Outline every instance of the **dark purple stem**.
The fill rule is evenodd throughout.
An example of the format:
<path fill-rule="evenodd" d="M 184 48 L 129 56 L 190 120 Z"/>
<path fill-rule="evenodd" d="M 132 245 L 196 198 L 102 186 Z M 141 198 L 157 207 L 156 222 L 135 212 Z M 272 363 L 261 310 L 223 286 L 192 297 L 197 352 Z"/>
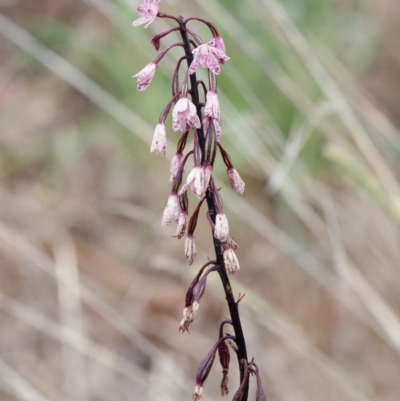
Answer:
<path fill-rule="evenodd" d="M 188 21 L 195 20 L 201 22 L 206 25 L 208 26 L 214 37 L 219 36 L 218 30 L 217 29 L 214 24 L 211 23 L 211 22 L 198 17 L 190 17 L 184 21 L 183 20 L 185 27 Z"/>
<path fill-rule="evenodd" d="M 179 23 L 179 18 L 163 13 L 159 12 L 157 15 L 157 17 L 162 18 L 167 18 L 172 19 Z"/>
<path fill-rule="evenodd" d="M 247 359 L 247 354 L 246 345 L 241 323 L 238 306 L 233 295 L 229 278 L 225 267 L 221 242 L 213 236 L 213 240 L 217 263 L 220 267 L 218 270 L 222 283 L 230 312 L 232 324 L 235 335 L 235 340 L 237 347 L 237 355 L 240 372 L 240 382 L 242 382 L 246 373 Z M 186 27 L 186 23 L 191 20 L 197 20 L 206 24 L 211 30 L 214 36 L 218 35 L 218 32 L 214 25 L 207 21 L 197 18 L 190 18 L 186 20 L 179 16 L 178 20 L 180 31 L 187 60 L 188 68 L 193 60 L 193 55 L 191 51 L 190 43 Z M 190 75 L 191 93 L 192 101 L 196 107 L 199 119 L 202 121 L 202 115 L 201 111 L 202 107 L 199 96 L 196 74 Z M 215 225 L 215 217 L 217 213 L 215 201 L 214 190 L 210 184 L 205 197 L 207 202 L 209 214 L 212 221 Z M 202 161 L 204 161 L 205 155 L 206 138 L 204 134 L 203 125 L 201 125 L 201 128 L 197 129 L 197 135 L 202 151 Z M 246 384 L 244 389 L 242 401 L 247 401 L 248 395 L 248 385 Z"/>

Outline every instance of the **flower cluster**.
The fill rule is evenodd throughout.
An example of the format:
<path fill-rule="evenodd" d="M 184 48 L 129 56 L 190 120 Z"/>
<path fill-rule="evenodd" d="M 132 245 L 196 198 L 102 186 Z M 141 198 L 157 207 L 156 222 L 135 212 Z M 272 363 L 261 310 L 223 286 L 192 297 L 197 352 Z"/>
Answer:
<path fill-rule="evenodd" d="M 167 225 L 173 223 L 177 224 L 176 238 L 180 239 L 184 236 L 187 224 L 188 214 L 188 203 L 181 200 L 189 188 L 201 202 L 213 182 L 212 175 L 216 152 L 218 148 L 227 167 L 227 173 L 230 185 L 238 193 L 244 193 L 244 183 L 233 166 L 227 153 L 219 142 L 221 138 L 220 117 L 220 109 L 215 78 L 221 71 L 220 65 L 224 64 L 230 58 L 226 56 L 224 43 L 215 27 L 209 23 L 205 22 L 210 27 L 213 38 L 206 43 L 198 35 L 193 33 L 188 29 L 194 40 L 190 41 L 191 45 L 199 44 L 191 49 L 191 61 L 186 56 L 188 67 L 185 73 L 182 86 L 179 85 L 179 71 L 182 64 L 180 59 L 173 77 L 173 90 L 171 100 L 162 112 L 156 125 L 150 150 L 165 156 L 167 149 L 167 131 L 165 122 L 172 107 L 172 131 L 181 131 L 182 135 L 178 145 L 177 151 L 172 160 L 170 170 L 170 179 L 173 183 L 173 189 L 168 199 L 167 205 L 163 213 L 162 224 Z M 213 193 L 219 208 L 214 224 L 210 221 L 216 238 L 220 240 L 224 248 L 224 254 L 229 273 L 232 274 L 240 268 L 237 259 L 230 244 L 228 220 L 223 212 L 222 203 L 217 189 Z M 191 75 L 195 73 L 199 66 L 209 70 L 209 90 L 201 80 L 205 93 L 204 111 L 202 120 L 201 106 L 196 106 L 187 96 L 189 92 L 188 83 Z M 139 72 L 133 76 L 137 78 L 137 89 L 141 91 L 146 90 L 150 84 L 161 60 L 168 51 L 174 47 L 184 45 L 181 43 L 175 43 L 162 52 L 151 62 Z M 153 0 L 144 0 L 143 4 L 138 7 L 138 11 L 141 17 L 134 22 L 133 27 L 147 23 L 146 27 L 153 21 L 159 12 L 160 2 Z M 193 264 L 195 253 L 194 226 L 192 232 L 188 233 L 185 245 L 185 253 L 189 264 Z M 194 162 L 183 186 L 181 181 L 184 169 L 191 155 Z M 193 149 L 184 155 L 187 137 L 192 131 L 194 139 Z M 160 40 L 176 29 L 172 29 L 153 38 L 152 43 L 160 47 Z M 199 131 L 204 132 L 204 138 L 200 137 Z M 179 205 L 186 205 L 185 210 Z M 180 22 L 186 25 L 187 20 Z"/>
<path fill-rule="evenodd" d="M 213 272 L 218 272 L 224 285 L 231 312 L 233 307 L 236 311 L 240 299 L 236 302 L 230 290 L 229 277 L 239 270 L 239 263 L 234 251 L 239 247 L 231 237 L 228 220 L 224 212 L 222 198 L 213 176 L 214 164 L 218 151 L 227 169 L 227 177 L 231 187 L 237 193 L 242 194 L 245 188 L 245 184 L 232 164 L 230 156 L 221 144 L 220 107 L 217 88 L 216 78 L 221 72 L 221 68 L 229 59 L 226 52 L 224 43 L 217 29 L 211 22 L 198 18 L 174 17 L 160 12 L 160 1 L 152 0 L 144 0 L 138 8 L 139 18 L 133 22 L 133 26 L 148 25 L 154 21 L 156 17 L 167 18 L 176 22 L 177 26 L 155 36 L 151 41 L 158 52 L 163 38 L 178 30 L 182 40 L 171 45 L 159 53 L 157 57 L 134 76 L 137 80 L 137 89 L 142 92 L 148 88 L 154 77 L 160 62 L 169 51 L 176 47 L 183 48 L 185 55 L 179 59 L 172 77 L 172 92 L 170 100 L 160 114 L 155 130 L 150 150 L 165 156 L 167 151 L 167 131 L 166 120 L 171 111 L 172 119 L 172 131 L 181 132 L 176 152 L 171 161 L 170 170 L 171 191 L 162 218 L 162 225 L 176 224 L 175 238 L 180 239 L 186 235 L 184 250 L 188 265 L 193 265 L 196 256 L 195 231 L 202 204 L 207 204 L 208 210 L 206 215 L 214 237 L 216 260 L 207 262 L 200 270 L 190 285 L 186 295 L 183 317 L 179 326 L 180 333 L 189 332 L 189 327 L 195 318 L 200 306 L 200 301 L 205 291 L 208 275 Z M 218 351 L 223 376 L 221 384 L 221 395 L 228 395 L 228 376 L 230 356 L 227 340 L 246 366 L 245 370 L 241 369 L 241 384 L 233 399 L 244 401 L 243 394 L 247 394 L 247 386 L 249 374 L 255 374 L 259 383 L 258 367 L 252 362 L 247 364 L 247 357 L 240 319 L 236 317 L 221 323 L 218 340 L 199 366 L 196 377 L 196 386 L 192 401 L 201 401 L 203 397 L 203 386 Z M 207 41 L 186 26 L 192 19 L 205 24 L 213 36 Z M 189 219 L 189 189 L 197 198 L 197 204 Z M 201 66 L 208 74 L 208 83 L 197 79 L 196 74 Z M 223 324 L 231 324 L 236 334 L 235 336 L 223 334 Z M 257 401 L 263 401 L 262 390 L 257 390 Z M 183 180 L 184 170 L 191 163 L 185 180 Z M 186 150 L 187 143 L 191 143 L 191 149 Z"/>

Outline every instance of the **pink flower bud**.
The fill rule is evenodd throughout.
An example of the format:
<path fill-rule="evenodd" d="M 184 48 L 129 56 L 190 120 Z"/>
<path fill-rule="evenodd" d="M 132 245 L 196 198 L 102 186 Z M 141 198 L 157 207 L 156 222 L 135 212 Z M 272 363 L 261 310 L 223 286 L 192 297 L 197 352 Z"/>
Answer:
<path fill-rule="evenodd" d="M 138 77 L 137 82 L 137 90 L 139 91 L 143 91 L 147 89 L 147 88 L 150 84 L 153 78 L 157 68 L 157 64 L 153 62 L 151 62 L 139 72 L 132 77 Z"/>
<path fill-rule="evenodd" d="M 237 271 L 240 269 L 239 263 L 237 258 L 233 250 L 232 249 L 228 249 L 223 252 L 224 263 L 228 274 L 232 275 Z"/>
<path fill-rule="evenodd" d="M 184 158 L 183 154 L 179 152 L 177 152 L 172 159 L 170 167 L 170 181 L 172 182 L 178 173 L 179 170 L 182 165 Z"/>
<path fill-rule="evenodd" d="M 167 205 L 163 213 L 162 221 L 162 225 L 169 225 L 172 221 L 176 222 L 178 221 L 180 212 L 179 211 L 179 198 L 177 194 L 172 192 L 168 199 Z"/>
<path fill-rule="evenodd" d="M 157 123 L 154 133 L 153 140 L 151 145 L 150 152 L 156 151 L 156 155 L 159 152 L 163 154 L 165 157 L 166 151 L 166 128 L 164 123 L 158 124 Z"/>
<path fill-rule="evenodd" d="M 230 184 L 232 188 L 236 193 L 243 194 L 245 189 L 245 184 L 239 175 L 235 168 L 232 167 L 227 169 L 228 177 Z"/>
<path fill-rule="evenodd" d="M 185 253 L 188 263 L 188 265 L 192 265 L 193 262 L 196 255 L 196 251 L 195 242 L 194 236 L 189 234 L 186 239 L 185 244 Z"/>
<path fill-rule="evenodd" d="M 226 242 L 228 238 L 229 231 L 229 227 L 227 218 L 226 218 L 225 214 L 219 212 L 216 216 L 215 222 L 214 237 L 221 241 L 222 242 Z"/>
<path fill-rule="evenodd" d="M 215 120 L 219 121 L 220 117 L 220 108 L 217 93 L 214 91 L 210 90 L 207 92 L 206 99 L 206 104 L 204 110 L 204 115 L 207 117 L 211 117 Z"/>

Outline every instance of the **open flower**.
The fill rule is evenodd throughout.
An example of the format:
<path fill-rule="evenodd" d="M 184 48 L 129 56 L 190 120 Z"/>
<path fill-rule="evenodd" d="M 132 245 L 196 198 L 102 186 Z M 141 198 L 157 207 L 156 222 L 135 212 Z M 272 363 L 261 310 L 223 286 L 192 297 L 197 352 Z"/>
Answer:
<path fill-rule="evenodd" d="M 153 22 L 157 15 L 158 14 L 161 2 L 160 0 L 143 0 L 143 4 L 139 5 L 137 9 L 138 12 L 141 17 L 135 20 L 132 24 L 133 27 L 140 26 L 138 25 L 146 24 L 145 27 L 146 29 L 149 25 L 149 24 Z"/>
<path fill-rule="evenodd" d="M 210 69 L 212 73 L 216 75 L 220 75 L 220 70 L 219 63 L 224 64 L 229 58 L 222 50 L 215 47 L 215 40 L 210 40 L 207 44 L 203 44 L 199 46 L 192 51 L 194 58 L 192 62 L 188 71 L 189 74 L 193 74 L 196 70 L 199 64 L 203 67 Z"/>
<path fill-rule="evenodd" d="M 153 62 L 151 62 L 145 67 L 132 77 L 136 78 L 137 76 L 137 90 L 139 91 L 143 91 L 147 89 L 151 82 L 153 78 L 157 68 L 157 64 Z"/>
<path fill-rule="evenodd" d="M 187 189 L 190 185 L 192 191 L 199 199 L 203 199 L 207 189 L 209 178 L 206 184 L 205 182 L 204 169 L 200 166 L 194 166 L 190 172 L 187 177 L 186 183 L 182 187 L 179 192 L 179 195 L 183 194 Z"/>
<path fill-rule="evenodd" d="M 160 123 L 156 125 L 156 126 L 150 150 L 150 152 L 156 151 L 156 153 L 160 152 L 161 153 L 165 156 L 166 152 L 166 128 L 164 123 Z"/>
<path fill-rule="evenodd" d="M 172 114 L 172 118 L 173 130 L 176 131 L 180 130 L 183 132 L 185 132 L 192 128 L 200 128 L 201 124 L 199 119 L 195 105 L 191 101 L 185 97 L 179 99 L 175 105 Z"/>

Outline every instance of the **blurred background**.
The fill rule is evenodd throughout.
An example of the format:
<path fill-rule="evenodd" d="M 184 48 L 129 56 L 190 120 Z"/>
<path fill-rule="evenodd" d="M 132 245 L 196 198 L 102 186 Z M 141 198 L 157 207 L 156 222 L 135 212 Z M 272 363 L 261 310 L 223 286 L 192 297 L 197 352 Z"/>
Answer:
<path fill-rule="evenodd" d="M 140 0 L 0 0 L 0 400 L 80 401 L 191 400 L 197 366 L 216 340 L 219 323 L 228 312 L 219 281 L 211 275 L 190 335 L 178 334 L 186 290 L 198 268 L 214 254 L 204 215 L 196 235 L 198 254 L 193 267 L 186 266 L 182 242 L 171 237 L 175 228 L 160 226 L 161 218 L 170 190 L 168 166 L 179 136 L 169 128 L 167 158 L 148 153 L 157 117 L 170 98 L 170 78 L 180 51 L 175 49 L 163 60 L 148 91 L 138 94 L 133 76 L 157 55 L 148 40 L 171 25 L 165 20 L 157 20 L 147 29 L 130 27 Z M 268 400 L 398 401 L 400 392 L 400 257 L 399 238 L 400 200 L 399 169 L 400 147 L 400 4 L 398 0 L 363 1 L 351 0 L 209 0 L 193 1 L 163 0 L 161 10 L 172 15 L 200 16 L 214 22 L 225 40 L 229 60 L 218 81 L 222 113 L 223 142 L 247 186 L 243 197 L 230 191 L 221 161 L 216 173 L 242 268 L 232 279 L 235 293 L 246 293 L 241 309 L 249 356 L 257 359 Z M 216 362 L 205 388 L 205 400 L 218 400 L 221 372 Z M 231 363 L 229 400 L 239 384 L 236 363 Z M 197 23 L 192 24 L 208 40 L 208 33 Z M 161 48 L 175 40 L 171 34 Z"/>

